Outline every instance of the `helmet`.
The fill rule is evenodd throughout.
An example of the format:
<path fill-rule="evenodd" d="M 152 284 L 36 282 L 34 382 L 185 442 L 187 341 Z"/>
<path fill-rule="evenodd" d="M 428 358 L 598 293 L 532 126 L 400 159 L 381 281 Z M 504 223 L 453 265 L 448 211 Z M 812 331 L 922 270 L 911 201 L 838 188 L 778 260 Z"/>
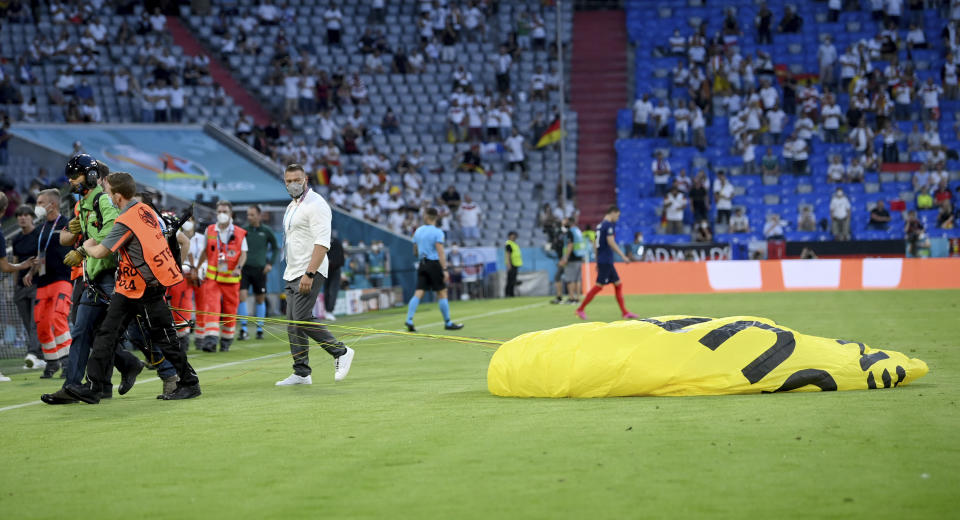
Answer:
<path fill-rule="evenodd" d="M 88 154 L 82 153 L 74 156 L 69 160 L 65 168 L 65 174 L 68 179 L 75 179 L 83 175 L 83 182 L 81 186 L 83 191 L 96 187 L 98 181 L 105 166 Z"/>

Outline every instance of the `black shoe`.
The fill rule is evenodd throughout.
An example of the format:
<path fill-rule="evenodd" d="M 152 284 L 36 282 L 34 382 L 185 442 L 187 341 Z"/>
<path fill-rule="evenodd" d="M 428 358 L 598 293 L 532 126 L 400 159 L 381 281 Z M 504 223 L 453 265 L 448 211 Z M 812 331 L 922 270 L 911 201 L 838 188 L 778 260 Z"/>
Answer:
<path fill-rule="evenodd" d="M 447 324 L 445 326 L 446 331 L 447 330 L 459 330 L 463 328 L 464 324 L 451 322 Z"/>
<path fill-rule="evenodd" d="M 99 395 L 100 400 L 108 399 L 112 399 L 113 395 L 112 390 L 110 391 L 102 391 L 98 392 L 98 397 Z"/>
<path fill-rule="evenodd" d="M 61 368 L 61 363 L 58 361 L 48 361 L 46 366 L 43 372 L 40 377 L 42 379 L 48 379 L 53 378 L 54 374 Z"/>
<path fill-rule="evenodd" d="M 238 341 L 244 341 L 248 339 L 249 335 L 246 329 L 241 329 L 238 339 Z"/>
<path fill-rule="evenodd" d="M 213 341 L 209 341 L 205 340 L 201 343 L 201 350 L 204 352 L 216 352 L 217 346 L 216 340 L 214 337 Z"/>
<path fill-rule="evenodd" d="M 220 343 L 220 352 L 228 352 L 232 343 L 232 340 L 228 339 L 222 339 Z"/>
<path fill-rule="evenodd" d="M 562 300 L 562 298 L 560 297 L 556 297 L 551 300 L 550 299 L 550 304 L 560 304 Z"/>
<path fill-rule="evenodd" d="M 118 389 L 119 395 L 124 395 L 131 390 L 136 381 L 137 377 L 142 371 L 144 367 L 142 363 L 138 363 L 134 369 L 122 374 L 121 379 L 121 383 Z"/>
<path fill-rule="evenodd" d="M 405 322 L 405 325 L 408 331 L 411 332 L 416 332 L 416 330 L 413 323 L 407 322 Z"/>
<path fill-rule="evenodd" d="M 50 405 L 73 404 L 78 402 L 78 400 L 68 395 L 65 390 L 62 388 L 51 394 L 42 394 L 40 398 L 42 402 Z"/>
<path fill-rule="evenodd" d="M 261 340 L 265 337 L 264 336 L 263 330 L 258 330 L 256 333 L 256 339 Z"/>
<path fill-rule="evenodd" d="M 195 398 L 202 394 L 198 383 L 190 386 L 178 386 L 176 390 L 171 393 L 157 396 L 158 399 L 163 400 L 178 400 Z"/>
<path fill-rule="evenodd" d="M 86 386 L 73 384 L 69 384 L 64 387 L 65 391 L 69 396 L 88 404 L 98 404 L 100 400 L 99 392 L 93 390 Z"/>

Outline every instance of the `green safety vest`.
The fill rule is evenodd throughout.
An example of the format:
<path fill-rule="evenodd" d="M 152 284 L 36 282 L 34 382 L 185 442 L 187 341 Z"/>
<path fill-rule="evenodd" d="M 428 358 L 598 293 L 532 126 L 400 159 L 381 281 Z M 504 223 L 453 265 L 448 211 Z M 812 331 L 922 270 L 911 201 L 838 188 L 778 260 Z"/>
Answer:
<path fill-rule="evenodd" d="M 587 252 L 586 243 L 583 234 L 579 228 L 575 226 L 570 227 L 574 237 L 573 248 L 572 253 L 582 259 L 586 259 Z"/>
<path fill-rule="evenodd" d="M 511 247 L 510 261 L 512 266 L 517 267 L 522 266 L 522 254 L 519 246 L 515 242 L 511 240 L 507 240 L 504 244 Z"/>

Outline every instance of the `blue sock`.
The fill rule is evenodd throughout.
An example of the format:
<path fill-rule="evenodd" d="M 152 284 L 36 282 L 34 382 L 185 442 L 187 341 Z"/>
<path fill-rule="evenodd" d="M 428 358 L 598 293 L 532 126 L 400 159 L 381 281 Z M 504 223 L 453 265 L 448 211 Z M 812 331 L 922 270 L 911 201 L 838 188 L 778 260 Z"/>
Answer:
<path fill-rule="evenodd" d="M 243 316 L 247 316 L 247 305 L 246 300 L 239 302 L 237 309 L 237 314 Z M 242 330 L 246 330 L 247 324 L 247 320 L 242 318 L 240 320 Z"/>
<path fill-rule="evenodd" d="M 256 303 L 255 315 L 259 318 L 264 318 L 266 313 L 266 302 Z M 262 330 L 263 328 L 264 321 L 261 319 L 257 321 L 257 331 Z"/>
<path fill-rule="evenodd" d="M 413 323 L 413 318 L 420 301 L 419 297 L 413 296 L 410 301 L 408 307 L 408 312 L 406 320 L 407 323 Z"/>
<path fill-rule="evenodd" d="M 451 322 L 450 315 L 450 311 L 448 299 L 444 298 L 438 300 L 438 306 L 442 314 L 445 321 L 445 324 L 449 324 Z"/>

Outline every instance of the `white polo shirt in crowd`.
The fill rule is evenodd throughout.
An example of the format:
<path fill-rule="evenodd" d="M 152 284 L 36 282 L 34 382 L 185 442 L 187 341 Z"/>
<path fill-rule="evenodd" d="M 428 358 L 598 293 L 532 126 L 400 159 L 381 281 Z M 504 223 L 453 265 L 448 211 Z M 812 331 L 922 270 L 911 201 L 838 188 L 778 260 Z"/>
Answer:
<path fill-rule="evenodd" d="M 309 188 L 300 198 L 291 201 L 285 212 L 283 221 L 284 241 L 284 251 L 286 262 L 286 267 L 283 278 L 287 281 L 296 280 L 305 273 L 309 265 L 315 244 L 329 249 L 330 245 L 332 214 L 329 206 L 322 196 Z M 326 278 L 328 273 L 329 257 L 325 256 L 317 272 Z"/>

